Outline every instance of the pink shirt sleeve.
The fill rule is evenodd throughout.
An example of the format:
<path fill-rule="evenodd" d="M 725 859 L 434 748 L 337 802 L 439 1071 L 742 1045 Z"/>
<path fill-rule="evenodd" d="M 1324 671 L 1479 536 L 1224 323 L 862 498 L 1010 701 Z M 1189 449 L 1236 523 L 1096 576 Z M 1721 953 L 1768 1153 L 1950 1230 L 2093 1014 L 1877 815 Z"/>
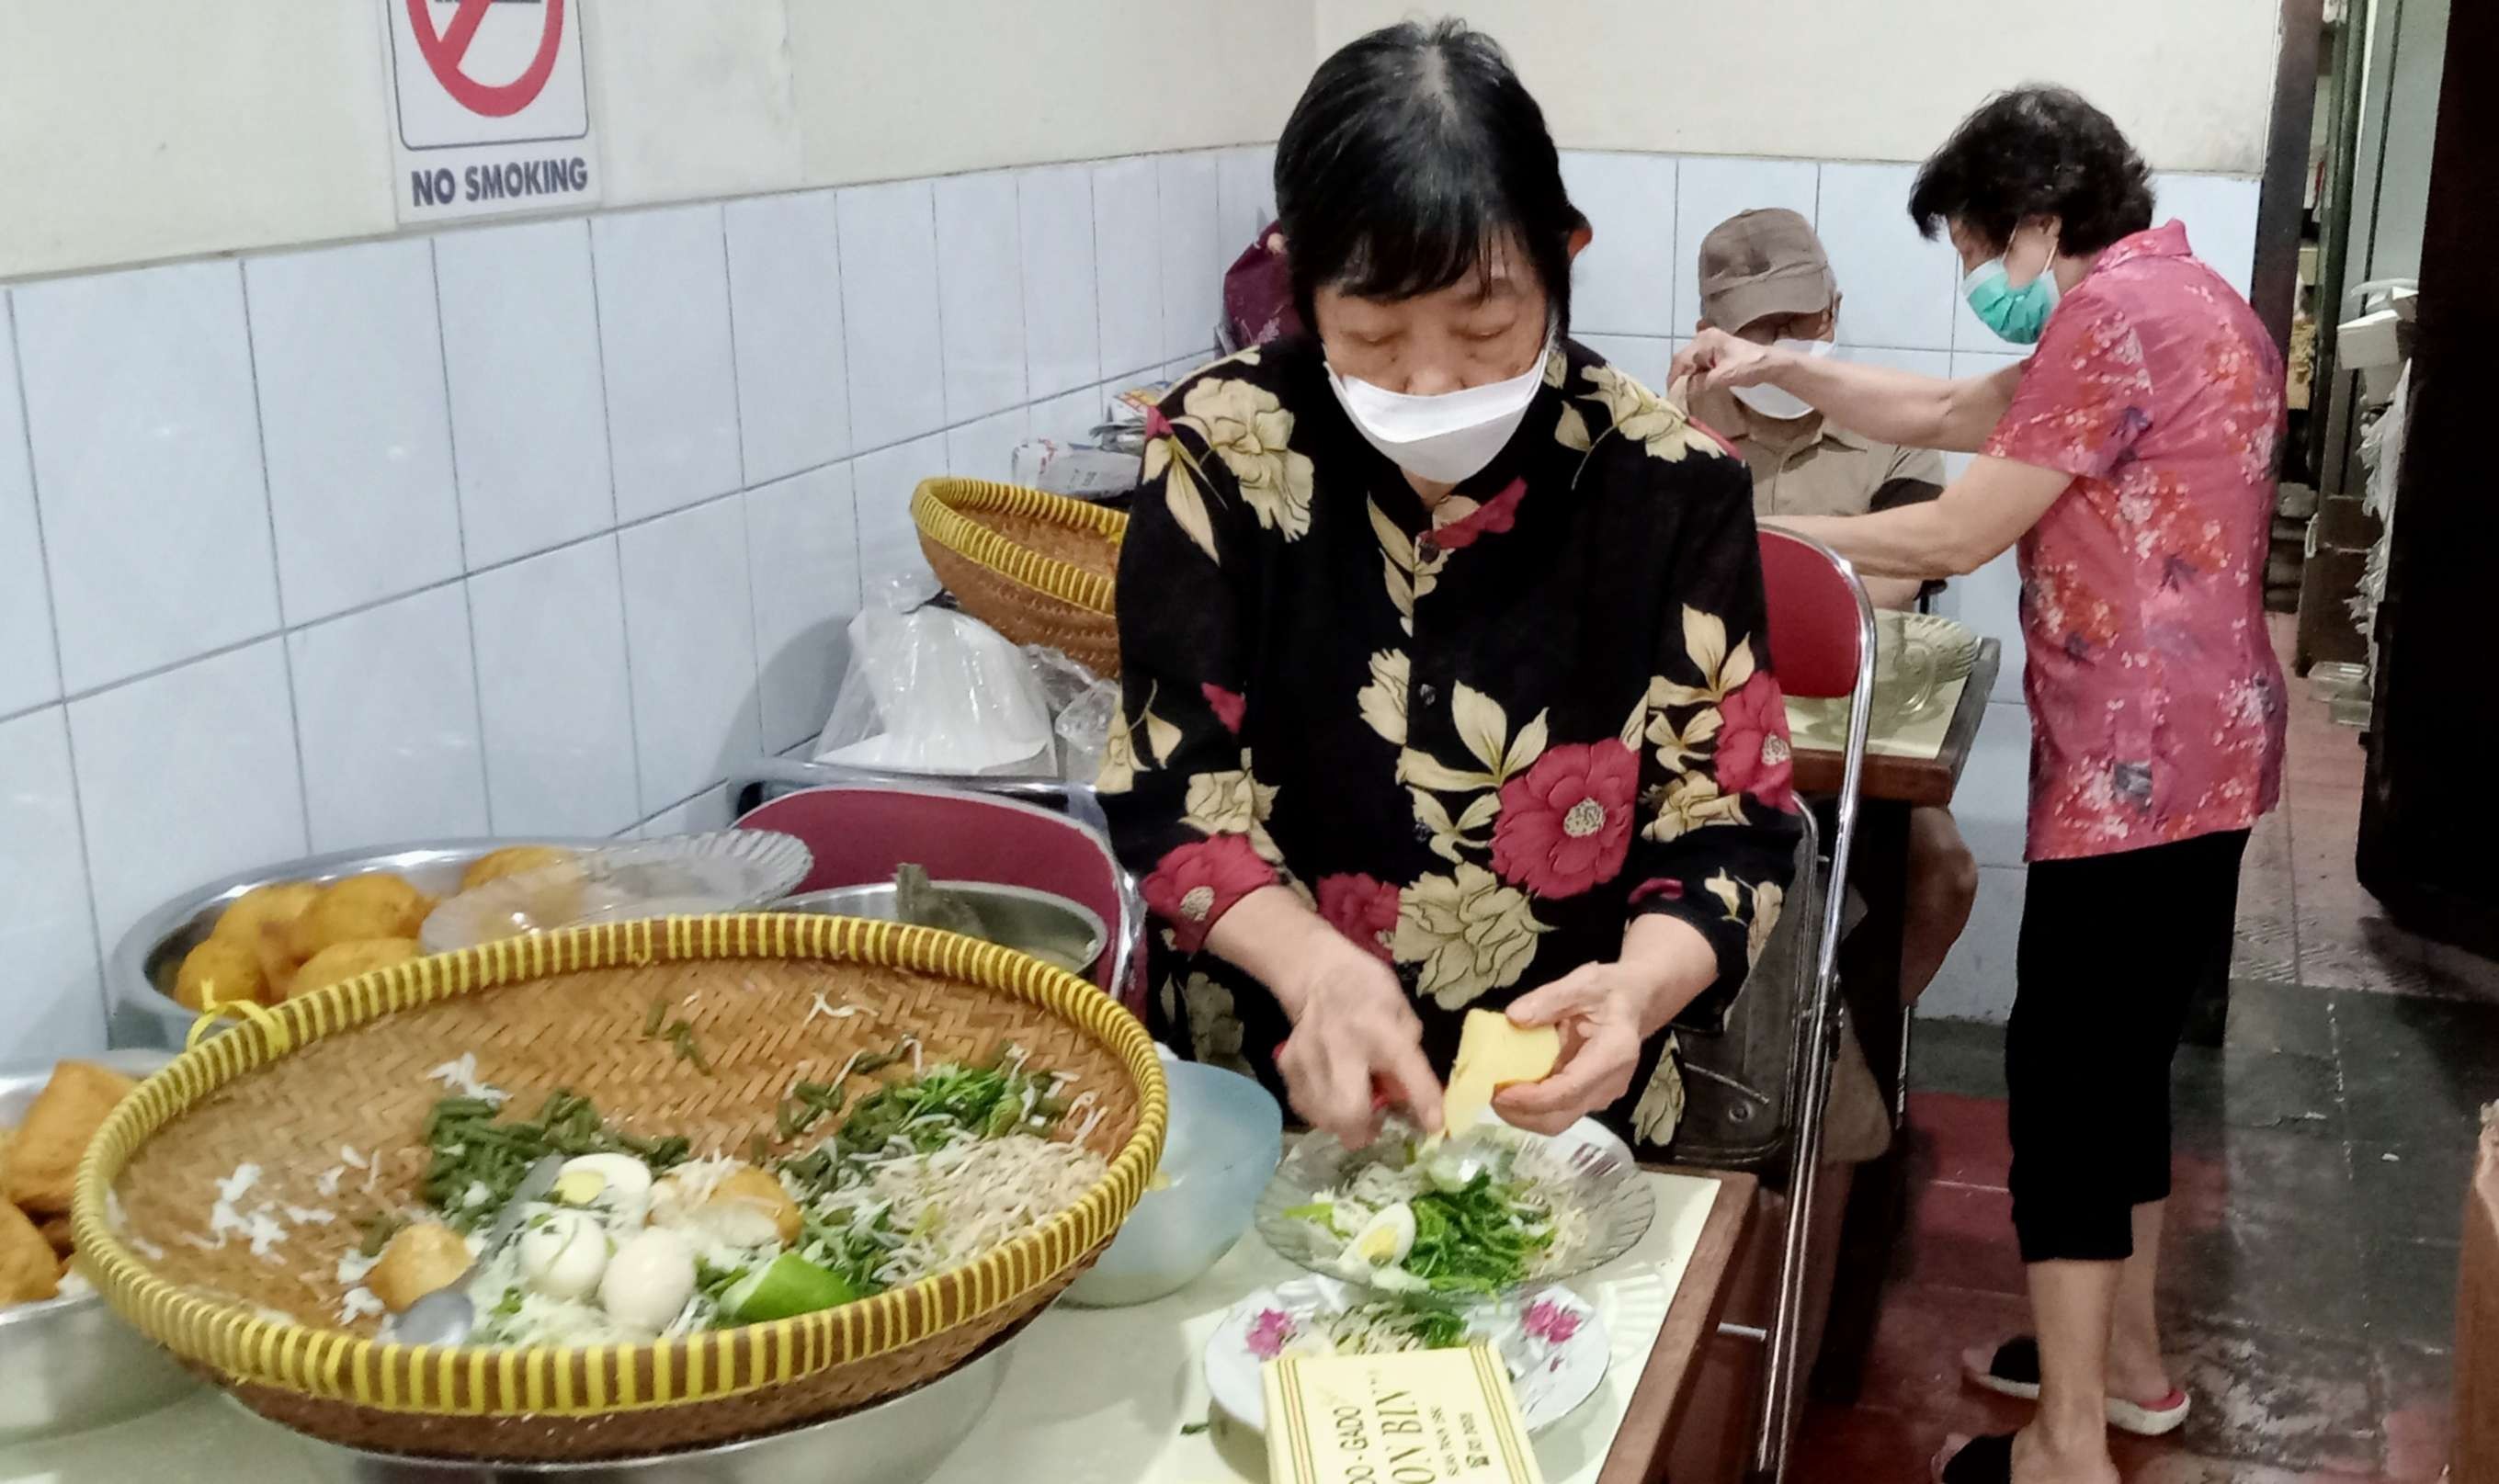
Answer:
<path fill-rule="evenodd" d="M 2140 342 L 2123 308 L 2104 294 L 2076 294 L 2052 316 L 2036 351 L 2024 370 L 2014 399 L 1981 450 L 1984 454 L 2086 478 L 2104 479 L 2151 424 L 2152 387 Z"/>

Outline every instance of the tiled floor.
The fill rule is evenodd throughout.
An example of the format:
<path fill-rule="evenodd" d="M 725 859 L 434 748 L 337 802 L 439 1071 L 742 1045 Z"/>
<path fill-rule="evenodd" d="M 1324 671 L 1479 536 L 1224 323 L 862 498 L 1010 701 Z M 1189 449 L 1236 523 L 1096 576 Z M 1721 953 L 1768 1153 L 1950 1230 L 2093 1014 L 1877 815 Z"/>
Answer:
<path fill-rule="evenodd" d="M 2156 1443 L 2121 1438 L 2120 1467 L 2137 1484 L 2287 1484 L 2295 1480 L 2434 1481 L 2445 1464 L 2459 1213 L 2481 1104 L 2499 1097 L 2499 965 L 2423 944 L 2393 927 L 2353 877 L 2362 763 L 2357 732 L 2332 726 L 2303 681 L 2295 681 L 2286 805 L 2256 832 L 2243 879 L 2229 1029 L 2222 1050 L 2184 1049 L 2177 1064 L 2175 1182 L 2163 1257 L 2163 1316 L 2176 1378 L 2193 1394 L 2196 1409 L 2181 1433 Z M 1923 1025 L 1913 1073 L 1911 1228 L 1895 1263 L 1864 1391 L 1856 1406 L 1809 1408 L 1794 1469 L 1800 1481 L 1918 1479 L 1946 1434 L 2012 1430 L 2027 1409 L 1962 1386 L 1955 1362 L 1960 1349 L 2028 1330 L 2021 1268 L 2011 1245 L 1999 1032 L 1982 1025 Z"/>

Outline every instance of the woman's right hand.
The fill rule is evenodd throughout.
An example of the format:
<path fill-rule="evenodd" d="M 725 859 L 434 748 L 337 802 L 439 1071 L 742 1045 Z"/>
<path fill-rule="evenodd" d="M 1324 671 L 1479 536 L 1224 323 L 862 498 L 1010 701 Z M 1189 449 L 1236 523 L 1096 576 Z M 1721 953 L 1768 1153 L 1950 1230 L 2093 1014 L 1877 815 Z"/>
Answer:
<path fill-rule="evenodd" d="M 1775 370 L 1786 353 L 1774 347 L 1752 342 L 1716 328 L 1703 329 L 1671 361 L 1668 386 L 1687 385 L 1686 393 L 1761 384 L 1773 379 Z"/>
<path fill-rule="evenodd" d="M 1295 1027 L 1277 1054 L 1293 1110 L 1314 1127 L 1334 1136 L 1348 1148 L 1362 1148 L 1377 1137 L 1381 1117 L 1376 1091 L 1404 1106 L 1424 1133 L 1439 1131 L 1443 1090 L 1420 1048 L 1421 1026 L 1397 977 L 1387 964 L 1329 930 L 1330 941 L 1316 947 L 1282 1000 Z"/>

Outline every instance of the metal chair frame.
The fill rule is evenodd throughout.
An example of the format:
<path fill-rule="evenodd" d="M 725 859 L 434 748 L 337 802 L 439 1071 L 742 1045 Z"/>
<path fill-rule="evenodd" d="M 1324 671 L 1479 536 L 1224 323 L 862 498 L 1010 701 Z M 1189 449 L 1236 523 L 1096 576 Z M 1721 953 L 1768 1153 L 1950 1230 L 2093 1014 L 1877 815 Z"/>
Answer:
<path fill-rule="evenodd" d="M 1828 876 L 1821 896 L 1810 1007 L 1799 1028 L 1801 1053 L 1791 1064 L 1790 1095 L 1796 1112 L 1790 1153 L 1789 1198 L 1780 1254 L 1777 1295 L 1767 1332 L 1730 1325 L 1725 1332 L 1763 1342 L 1766 1352 L 1762 1408 L 1757 1424 L 1752 1477 L 1762 1484 L 1783 1484 L 1796 1420 L 1806 1252 L 1842 1010 L 1837 992 L 1837 961 L 1847 869 L 1854 838 L 1870 712 L 1875 644 L 1873 611 L 1852 564 L 1824 545 L 1783 531 L 1764 529 L 1761 540 L 1792 542 L 1820 556 L 1847 580 L 1857 601 L 1859 637 Z"/>

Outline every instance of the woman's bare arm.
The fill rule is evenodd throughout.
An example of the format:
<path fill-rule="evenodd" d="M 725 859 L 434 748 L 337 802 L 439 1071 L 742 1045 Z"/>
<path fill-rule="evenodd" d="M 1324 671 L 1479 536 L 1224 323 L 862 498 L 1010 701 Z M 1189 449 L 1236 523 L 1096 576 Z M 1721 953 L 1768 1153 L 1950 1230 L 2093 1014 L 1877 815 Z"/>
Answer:
<path fill-rule="evenodd" d="M 1670 386 L 1689 378 L 1692 391 L 1769 383 L 1803 399 L 1834 423 L 1880 442 L 1952 452 L 1976 452 L 2010 404 L 2022 369 L 2015 365 L 1982 376 L 1944 379 L 1885 367 L 1805 357 L 1746 341 L 1717 330 L 1704 330 L 1676 356 Z"/>
<path fill-rule="evenodd" d="M 1929 579 L 1966 575 L 2006 550 L 2045 513 L 2073 480 L 2061 470 L 1981 456 L 1935 500 L 1865 515 L 1769 518 L 1766 522 L 1819 541 L 1844 556 L 1865 576 Z"/>

